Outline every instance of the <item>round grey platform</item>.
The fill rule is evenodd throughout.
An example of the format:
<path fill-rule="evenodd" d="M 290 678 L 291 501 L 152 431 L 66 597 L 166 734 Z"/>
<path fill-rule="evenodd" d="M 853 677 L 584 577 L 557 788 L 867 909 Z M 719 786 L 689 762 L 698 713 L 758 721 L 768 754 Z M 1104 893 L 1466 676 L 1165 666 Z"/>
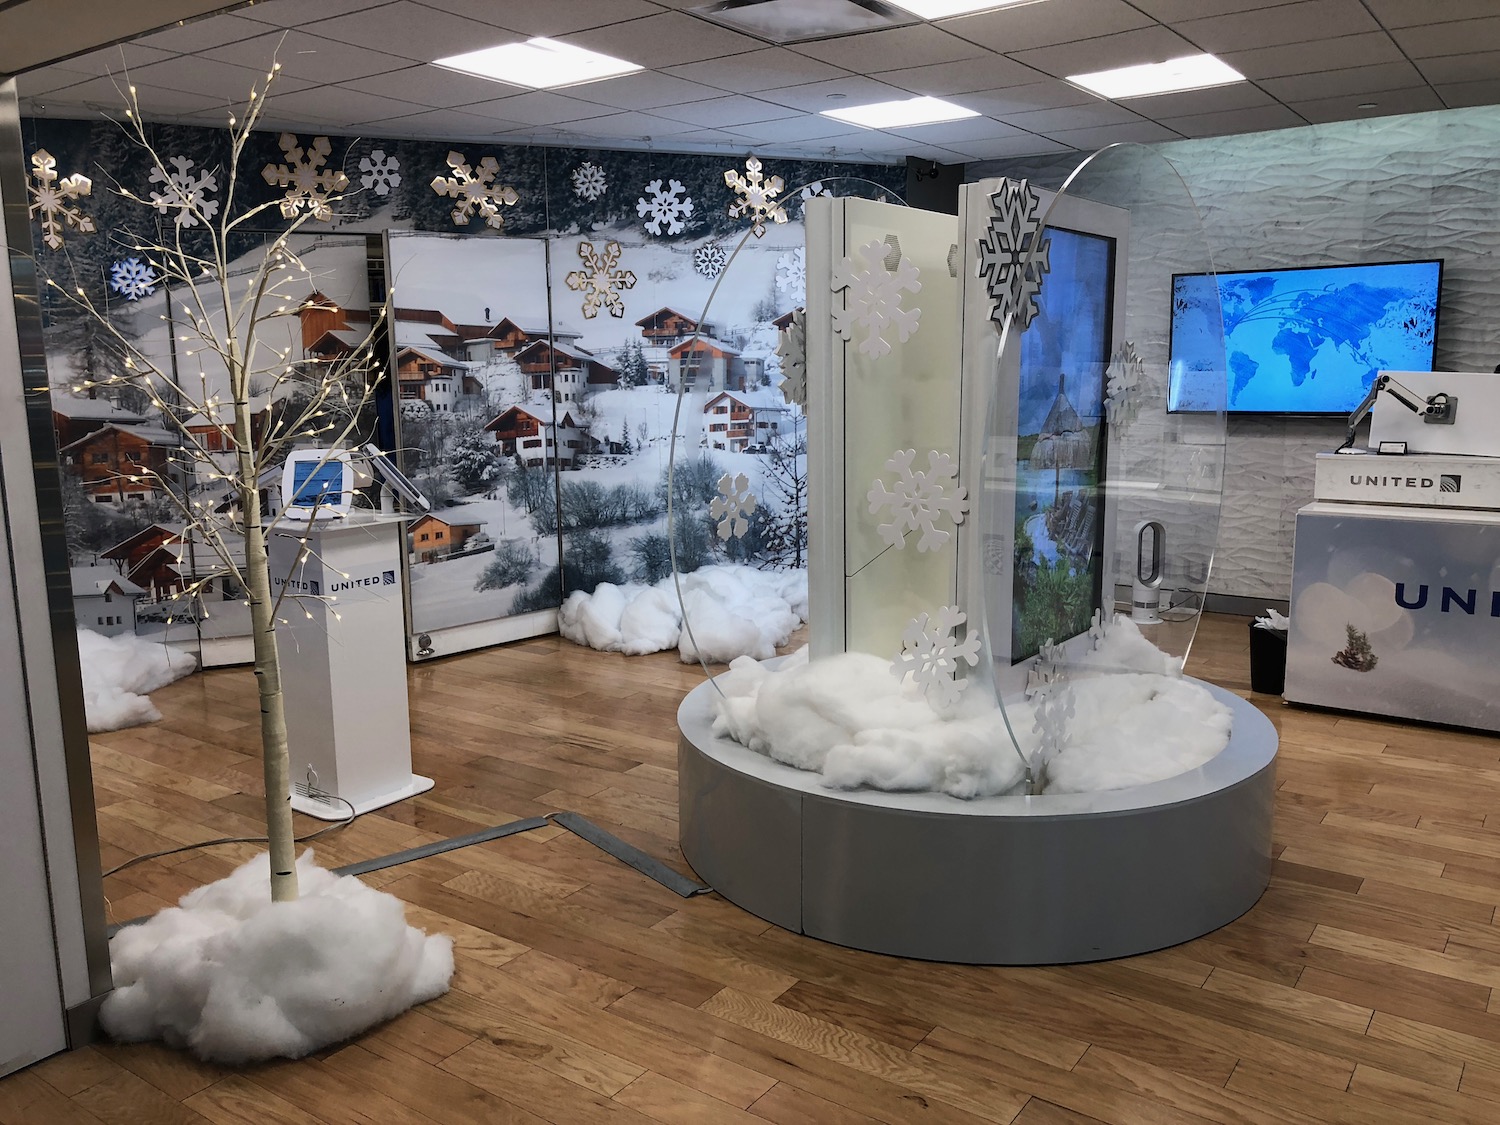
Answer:
<path fill-rule="evenodd" d="M 1232 709 L 1234 725 L 1229 746 L 1202 767 L 1159 783 L 1091 794 L 998 797 L 968 801 L 931 793 L 826 790 L 817 775 L 788 767 L 712 733 L 714 687 L 706 681 L 687 695 L 678 712 L 680 840 L 684 856 L 702 879 L 735 904 L 779 926 L 842 945 L 905 957 L 980 964 L 1049 964 L 1123 957 L 1181 943 L 1225 925 L 1254 905 L 1269 881 L 1276 733 L 1270 721 L 1249 703 L 1213 685 L 1201 684 Z"/>

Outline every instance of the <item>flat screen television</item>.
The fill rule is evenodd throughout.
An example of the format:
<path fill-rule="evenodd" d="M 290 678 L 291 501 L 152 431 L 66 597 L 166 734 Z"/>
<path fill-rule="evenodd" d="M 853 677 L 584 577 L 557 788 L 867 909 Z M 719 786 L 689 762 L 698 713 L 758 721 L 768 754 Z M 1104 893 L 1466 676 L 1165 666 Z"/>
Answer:
<path fill-rule="evenodd" d="M 1438 321 L 1442 260 L 1173 275 L 1168 412 L 1226 411 L 1238 414 L 1347 415 L 1362 401 L 1380 370 L 1432 370 Z M 1221 304 L 1225 370 L 1221 369 L 1212 296 L 1216 283 Z"/>

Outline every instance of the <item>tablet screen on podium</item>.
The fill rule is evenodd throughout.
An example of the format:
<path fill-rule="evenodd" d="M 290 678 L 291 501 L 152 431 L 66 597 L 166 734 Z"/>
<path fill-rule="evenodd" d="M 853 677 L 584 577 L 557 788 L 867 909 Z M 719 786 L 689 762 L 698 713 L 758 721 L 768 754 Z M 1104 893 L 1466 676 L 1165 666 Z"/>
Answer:
<path fill-rule="evenodd" d="M 284 514 L 291 519 L 308 519 L 346 516 L 349 511 L 353 494 L 353 472 L 347 452 L 327 450 L 296 450 L 288 456 L 283 469 L 282 490 Z"/>

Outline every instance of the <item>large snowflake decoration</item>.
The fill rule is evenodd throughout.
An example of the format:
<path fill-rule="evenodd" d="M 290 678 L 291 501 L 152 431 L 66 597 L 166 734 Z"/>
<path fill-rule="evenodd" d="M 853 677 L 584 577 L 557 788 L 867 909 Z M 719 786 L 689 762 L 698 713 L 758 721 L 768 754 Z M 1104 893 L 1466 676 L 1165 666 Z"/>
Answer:
<path fill-rule="evenodd" d="M 621 246 L 612 240 L 606 243 L 603 254 L 599 253 L 590 241 L 581 241 L 577 249 L 585 269 L 566 274 L 565 282 L 569 288 L 584 293 L 582 312 L 587 320 L 596 317 L 601 307 L 607 308 L 613 317 L 624 317 L 624 307 L 619 291 L 633 288 L 636 283 L 635 273 L 620 268 Z"/>
<path fill-rule="evenodd" d="M 590 202 L 598 200 L 607 190 L 607 181 L 603 169 L 594 163 L 586 161 L 571 171 L 571 177 L 574 194 L 580 198 Z"/>
<path fill-rule="evenodd" d="M 92 194 L 91 179 L 78 172 L 62 179 L 57 176 L 55 159 L 46 149 L 38 149 L 31 157 L 32 179 L 27 186 L 32 199 L 28 213 L 31 218 L 39 218 L 44 243 L 54 251 L 63 246 L 65 229 L 71 228 L 82 233 L 93 233 L 96 229 L 93 218 L 83 213 L 74 201 Z"/>
<path fill-rule="evenodd" d="M 693 257 L 694 269 L 701 275 L 708 278 L 715 278 L 723 271 L 728 261 L 728 254 L 718 242 L 711 241 L 699 247 L 694 252 Z"/>
<path fill-rule="evenodd" d="M 372 149 L 369 155 L 361 158 L 359 165 L 362 186 L 382 197 L 389 195 L 392 189 L 400 186 L 402 179 L 400 172 L 401 164 L 395 156 L 389 155 L 382 149 Z"/>
<path fill-rule="evenodd" d="M 782 375 L 781 391 L 786 402 L 806 408 L 807 399 L 806 346 L 806 322 L 805 311 L 799 308 L 793 311 L 789 324 L 779 332 L 776 353 L 780 360 Z"/>
<path fill-rule="evenodd" d="M 210 220 L 217 214 L 220 204 L 218 200 L 207 198 L 207 193 L 217 190 L 216 172 L 209 170 L 193 171 L 194 161 L 190 158 L 178 155 L 169 158 L 166 162 L 172 170 L 160 165 L 153 166 L 149 174 L 149 181 L 160 186 L 160 190 L 151 190 L 151 202 L 162 216 L 175 209 L 174 222 L 179 228 L 189 228 Z"/>
<path fill-rule="evenodd" d="M 153 294 L 160 278 L 151 267 L 137 258 L 132 257 L 127 259 L 113 263 L 111 267 L 110 287 L 121 295 L 128 301 L 136 301 Z"/>
<path fill-rule="evenodd" d="M 806 247 L 797 247 L 778 256 L 776 266 L 776 286 L 778 290 L 789 295 L 793 300 L 800 301 L 804 299 L 806 286 Z"/>
<path fill-rule="evenodd" d="M 884 463 L 886 469 L 897 474 L 894 490 L 888 488 L 883 480 L 877 479 L 867 493 L 870 514 L 878 514 L 888 509 L 892 517 L 889 523 L 879 524 L 877 529 L 882 539 L 897 549 L 903 549 L 907 532 L 921 531 L 916 547 L 919 553 L 938 550 L 947 542 L 952 533 L 934 526 L 946 512 L 955 524 L 961 523 L 968 508 L 965 487 L 956 485 L 956 468 L 951 457 L 936 451 L 928 451 L 928 469 L 912 469 L 916 453 L 913 448 L 898 451 Z"/>
<path fill-rule="evenodd" d="M 500 168 L 495 157 L 487 156 L 481 159 L 476 167 L 471 167 L 462 153 L 450 150 L 446 162 L 453 172 L 452 176 L 435 176 L 430 184 L 435 193 L 458 201 L 451 214 L 455 226 L 467 226 L 474 213 L 480 215 L 491 229 L 500 230 L 505 226 L 500 206 L 514 206 L 520 197 L 512 186 L 494 184 Z"/>
<path fill-rule="evenodd" d="M 304 208 L 320 221 L 331 221 L 333 213 L 329 203 L 329 194 L 344 191 L 348 186 L 348 178 L 342 170 L 324 167 L 331 150 L 331 142 L 327 136 L 317 136 L 305 151 L 299 144 L 296 134 L 285 132 L 279 135 L 278 143 L 286 159 L 284 165 L 268 164 L 263 168 L 263 177 L 269 185 L 287 189 L 279 209 L 285 219 L 295 219 Z"/>
<path fill-rule="evenodd" d="M 1121 429 L 1131 422 L 1139 410 L 1142 384 L 1144 379 L 1144 363 L 1133 344 L 1126 340 L 1113 354 L 1106 370 L 1106 383 L 1105 406 L 1109 424 Z"/>
<path fill-rule="evenodd" d="M 874 240 L 858 248 L 854 256 L 844 258 L 834 274 L 831 287 L 834 291 L 847 290 L 844 307 L 833 311 L 834 331 L 845 340 L 851 340 L 857 327 L 865 330 L 857 346 L 861 353 L 878 358 L 891 352 L 891 345 L 885 337 L 886 330 L 893 327 L 903 343 L 919 328 L 920 308 L 902 308 L 902 292 L 918 293 L 921 288 L 919 269 L 902 255 L 894 271 L 886 268 L 885 260 L 890 249 L 885 241 Z"/>
<path fill-rule="evenodd" d="M 749 490 L 749 480 L 745 474 L 732 475 L 726 472 L 717 482 L 718 495 L 710 502 L 710 516 L 717 524 L 717 536 L 724 541 L 743 536 L 749 529 L 748 517 L 757 509 L 757 500 Z"/>
<path fill-rule="evenodd" d="M 902 634 L 902 650 L 891 664 L 892 674 L 902 681 L 909 674 L 931 702 L 943 707 L 956 703 L 967 682 L 958 678 L 960 664 L 965 662 L 972 667 L 978 665 L 980 643 L 977 635 L 970 635 L 961 641 L 953 635 L 953 630 L 966 621 L 966 615 L 954 607 L 943 606 L 933 615 L 921 613 L 907 625 Z"/>
<path fill-rule="evenodd" d="M 746 161 L 744 174 L 735 168 L 724 172 L 724 183 L 735 191 L 737 198 L 728 205 L 727 216 L 734 219 L 747 214 L 752 218 L 752 230 L 757 238 L 763 237 L 768 220 L 780 224 L 788 222 L 785 207 L 775 199 L 785 187 L 783 179 L 778 175 L 765 179 L 762 172 L 762 165 L 758 158 L 751 156 Z"/>
<path fill-rule="evenodd" d="M 990 197 L 995 210 L 986 224 L 985 232 L 977 241 L 977 275 L 984 280 L 991 300 L 991 319 L 1003 326 L 1014 317 L 1023 329 L 1027 328 L 1038 311 L 1036 301 L 1044 276 L 1050 269 L 1050 239 L 1042 235 L 1038 196 L 1027 180 L 1006 179 Z"/>
<path fill-rule="evenodd" d="M 694 213 L 693 200 L 685 195 L 686 187 L 675 179 L 669 179 L 665 190 L 661 179 L 655 179 L 647 184 L 644 190 L 646 194 L 639 198 L 637 204 L 638 215 L 644 217 L 649 216 L 643 224 L 645 231 L 656 236 L 681 234 L 685 228 L 685 220 Z"/>

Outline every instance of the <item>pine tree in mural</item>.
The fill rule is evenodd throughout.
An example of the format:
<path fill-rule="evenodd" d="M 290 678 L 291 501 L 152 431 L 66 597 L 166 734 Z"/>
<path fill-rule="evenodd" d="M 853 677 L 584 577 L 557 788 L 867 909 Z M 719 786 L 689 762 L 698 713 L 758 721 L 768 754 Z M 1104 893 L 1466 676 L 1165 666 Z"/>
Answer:
<path fill-rule="evenodd" d="M 1373 670 L 1378 663 L 1378 658 L 1374 652 L 1366 633 L 1355 628 L 1354 624 L 1346 624 L 1346 646 L 1331 658 L 1332 662 L 1342 667 L 1359 672 L 1367 672 Z"/>
<path fill-rule="evenodd" d="M 778 567 L 801 568 L 805 563 L 808 545 L 806 434 L 799 431 L 795 436 L 773 439 L 767 444 L 761 488 L 762 510 L 766 511 L 764 527 L 760 531 L 763 563 Z"/>
<path fill-rule="evenodd" d="M 502 464 L 496 457 L 497 446 L 490 434 L 475 426 L 468 426 L 459 430 L 446 447 L 449 472 L 455 485 L 467 495 L 491 489 L 502 477 Z"/>

